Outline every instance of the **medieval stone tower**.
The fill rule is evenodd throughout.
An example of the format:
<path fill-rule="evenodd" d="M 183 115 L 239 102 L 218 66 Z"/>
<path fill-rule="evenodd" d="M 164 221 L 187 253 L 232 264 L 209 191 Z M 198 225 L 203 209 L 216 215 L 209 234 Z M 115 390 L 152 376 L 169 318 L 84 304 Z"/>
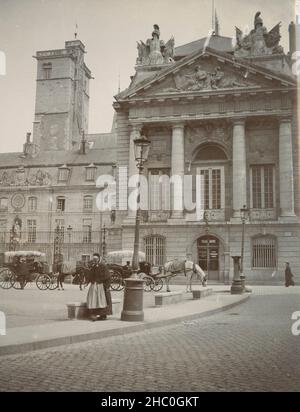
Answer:
<path fill-rule="evenodd" d="M 91 77 L 91 73 L 84 62 L 85 45 L 79 40 L 74 40 L 65 42 L 65 48 L 57 50 L 40 51 L 36 53 L 37 67 L 37 80 L 36 93 L 35 116 L 33 130 L 33 142 L 41 151 L 52 150 L 66 150 L 68 151 L 77 149 L 83 130 L 86 134 L 88 129 L 89 85 Z"/>

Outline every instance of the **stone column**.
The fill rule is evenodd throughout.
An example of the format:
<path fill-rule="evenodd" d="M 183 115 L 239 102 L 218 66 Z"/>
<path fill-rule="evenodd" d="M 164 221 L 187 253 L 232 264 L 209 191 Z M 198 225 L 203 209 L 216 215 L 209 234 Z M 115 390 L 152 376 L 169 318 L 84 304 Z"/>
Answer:
<path fill-rule="evenodd" d="M 289 217 L 295 217 L 294 204 L 294 187 L 293 164 L 292 130 L 291 129 L 291 118 L 281 118 L 279 122 L 279 165 L 280 187 L 280 217 L 284 218 Z"/>
<path fill-rule="evenodd" d="M 233 128 L 233 218 L 238 218 L 240 221 L 240 210 L 243 206 L 247 204 L 247 196 L 246 187 L 247 182 L 246 178 L 247 174 L 246 173 L 246 153 L 245 130 L 245 122 L 242 118 L 234 121 Z"/>
<path fill-rule="evenodd" d="M 131 129 L 129 147 L 129 153 L 128 174 L 128 179 L 133 175 L 138 174 L 138 170 L 136 165 L 134 147 L 134 141 L 135 139 L 140 137 L 141 133 L 140 135 L 143 125 L 141 124 L 133 124 L 132 126 L 131 124 Z M 135 218 L 136 216 L 136 211 L 129 208 L 128 209 L 128 218 Z M 128 192 L 128 196 L 129 196 L 133 189 L 129 188 Z"/>
<path fill-rule="evenodd" d="M 172 213 L 171 217 L 175 219 L 179 219 L 183 218 L 183 189 L 184 167 L 184 122 L 172 124 L 172 143 L 171 166 L 171 176 L 174 180 L 173 188 L 172 192 Z M 178 175 L 181 179 L 181 185 L 177 183 L 177 179 L 173 177 Z M 182 205 L 181 210 L 179 210 L 177 205 Z"/>

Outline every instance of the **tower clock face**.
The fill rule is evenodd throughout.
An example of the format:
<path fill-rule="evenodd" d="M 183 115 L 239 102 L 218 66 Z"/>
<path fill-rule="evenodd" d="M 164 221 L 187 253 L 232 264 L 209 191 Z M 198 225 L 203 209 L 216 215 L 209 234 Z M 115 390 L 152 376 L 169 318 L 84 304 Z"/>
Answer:
<path fill-rule="evenodd" d="M 11 199 L 11 204 L 14 209 L 18 209 L 19 210 L 23 208 L 25 204 L 25 198 L 23 194 L 19 193 L 13 195 Z"/>

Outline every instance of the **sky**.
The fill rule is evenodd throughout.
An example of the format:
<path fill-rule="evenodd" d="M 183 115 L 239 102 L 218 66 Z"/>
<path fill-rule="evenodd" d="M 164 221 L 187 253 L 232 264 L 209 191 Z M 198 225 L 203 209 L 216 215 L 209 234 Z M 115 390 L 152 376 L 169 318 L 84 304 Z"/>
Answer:
<path fill-rule="evenodd" d="M 150 39 L 154 23 L 160 26 L 161 39 L 166 41 L 173 35 L 175 39 L 175 47 L 205 37 L 212 27 L 212 0 L 34 0 L 0 0 L 0 153 L 21 151 L 27 132 L 32 132 L 32 123 L 34 119 L 36 76 L 36 61 L 33 57 L 37 51 L 64 48 L 65 41 L 74 39 L 75 24 L 78 24 L 78 37 L 86 46 L 85 62 L 92 72 L 94 78 L 90 83 L 89 133 L 104 133 L 110 131 L 113 117 L 113 96 L 117 94 L 119 78 L 121 90 L 128 87 L 131 75 L 133 75 L 137 54 L 136 41 Z M 247 26 L 252 30 L 255 12 L 259 11 L 268 30 L 281 21 L 281 44 L 288 53 L 288 25 L 295 17 L 295 0 L 214 0 L 220 26 L 220 35 L 235 37 L 235 25 L 243 30 Z M 3 58 L 4 54 L 6 63 L 5 75 L 3 75 Z"/>

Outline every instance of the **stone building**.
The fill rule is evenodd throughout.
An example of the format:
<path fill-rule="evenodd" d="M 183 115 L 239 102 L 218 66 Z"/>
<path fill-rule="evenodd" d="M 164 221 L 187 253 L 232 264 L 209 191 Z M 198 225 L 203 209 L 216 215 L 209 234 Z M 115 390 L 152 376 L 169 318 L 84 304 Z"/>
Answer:
<path fill-rule="evenodd" d="M 189 257 L 209 271 L 209 280 L 229 282 L 234 268 L 231 256 L 241 255 L 242 231 L 241 209 L 245 204 L 249 210 L 249 217 L 245 223 L 244 256 L 243 262 L 244 272 L 250 282 L 272 282 L 283 279 L 285 261 L 289 261 L 296 277 L 300 278 L 300 266 L 299 144 L 296 113 L 297 89 L 296 79 L 292 72 L 291 56 L 295 48 L 295 24 L 290 26 L 290 52 L 286 55 L 280 45 L 280 24 L 269 31 L 264 26 L 259 11 L 255 16 L 253 30 L 246 36 L 237 28 L 236 45 L 233 49 L 231 39 L 216 35 L 174 48 L 174 38 L 165 43 L 160 40 L 159 26 L 155 25 L 151 38 L 138 44 L 138 56 L 135 73 L 128 88 L 115 97 L 118 168 L 128 167 L 129 177 L 136 172 L 133 150 L 133 140 L 142 133 L 151 141 L 150 153 L 145 172 L 149 186 L 149 209 L 141 226 L 140 247 L 146 251 L 147 258 L 154 264 L 161 264 L 168 259 Z M 201 213 L 188 207 L 178 210 L 171 205 L 182 193 L 165 183 L 163 176 L 193 176 L 192 188 L 188 189 L 192 201 L 196 201 L 198 186 L 202 183 Z M 122 223 L 122 248 L 133 243 L 134 213 L 128 211 Z M 119 204 L 124 204 L 124 198 L 118 197 Z M 166 199 L 171 192 L 171 204 Z M 203 209 L 207 212 L 203 220 Z"/>
<path fill-rule="evenodd" d="M 114 97 L 115 114 L 111 134 L 88 135 L 88 90 L 91 73 L 84 63 L 84 45 L 78 40 L 66 42 L 65 49 L 37 52 L 37 86 L 33 141 L 28 134 L 23 153 L 0 154 L 0 247 L 3 251 L 10 245 L 47 251 L 49 258 L 53 259 L 54 228 L 64 227 L 62 251 L 65 257 L 88 258 L 94 250 L 102 251 L 105 223 L 107 250 L 133 249 L 135 212 L 128 208 L 127 178 L 137 173 L 132 140 L 145 134 L 151 143 L 149 157 L 144 172 L 148 185 L 148 209 L 144 210 L 140 230 L 140 249 L 146 252 L 147 260 L 156 266 L 174 258 L 191 258 L 206 270 L 210 281 L 229 282 L 233 274 L 232 256 L 241 255 L 242 231 L 241 209 L 245 204 L 250 211 L 245 226 L 243 267 L 249 283 L 282 281 L 284 273 L 284 262 L 289 261 L 296 277 L 300 281 L 300 263 L 299 142 L 297 128 L 297 83 L 292 71 L 292 54 L 295 49 L 295 24 L 290 25 L 290 51 L 286 55 L 280 45 L 280 24 L 268 32 L 258 11 L 255 16 L 253 30 L 246 36 L 237 28 L 235 48 L 230 38 L 216 34 L 176 48 L 173 37 L 166 43 L 160 39 L 160 28 L 155 24 L 151 37 L 145 42 L 139 42 L 135 73 L 128 88 Z M 112 211 L 100 212 L 95 202 L 100 190 L 105 194 L 115 186 L 97 187 L 96 180 L 99 175 L 112 175 L 116 180 L 116 199 Z M 183 188 L 169 183 L 168 177 L 182 177 Z M 179 201 L 185 204 L 183 208 L 177 207 Z M 201 208 L 193 208 L 199 201 Z"/>
<path fill-rule="evenodd" d="M 32 142 L 31 133 L 27 133 L 26 140 L 22 153 L 10 153 L 0 154 L 0 251 L 17 248 L 45 251 L 51 263 L 54 257 L 55 228 L 60 227 L 60 250 L 65 259 L 88 259 L 93 252 L 100 252 L 103 241 L 105 223 L 110 221 L 110 215 L 100 212 L 96 205 L 96 198 L 101 189 L 96 186 L 97 177 L 104 174 L 113 174 L 115 169 L 115 138 L 113 133 L 88 135 L 89 81 L 92 75 L 84 62 L 85 47 L 80 40 L 66 41 L 64 49 L 37 52 L 35 57 L 37 61 L 37 78 L 35 111 Z"/>

